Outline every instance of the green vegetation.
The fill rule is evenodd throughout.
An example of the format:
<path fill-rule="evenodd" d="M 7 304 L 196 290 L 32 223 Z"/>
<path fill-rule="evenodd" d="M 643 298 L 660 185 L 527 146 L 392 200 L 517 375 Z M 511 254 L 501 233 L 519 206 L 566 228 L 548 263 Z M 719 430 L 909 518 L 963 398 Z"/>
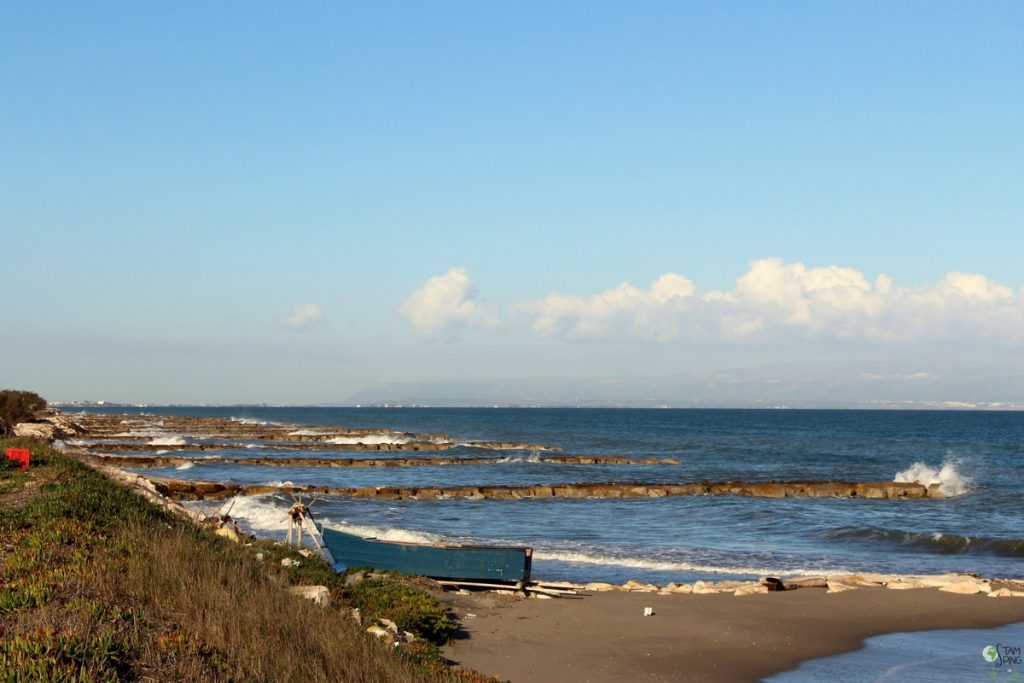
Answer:
<path fill-rule="evenodd" d="M 446 610 L 428 593 L 412 586 L 394 575 L 366 579 L 353 585 L 349 590 L 351 598 L 360 609 L 363 615 L 370 618 L 387 618 L 394 622 L 399 629 L 412 632 L 437 645 L 443 645 L 450 641 L 457 629 L 457 625 L 448 615 Z"/>
<path fill-rule="evenodd" d="M 37 412 L 45 409 L 47 405 L 46 401 L 40 396 L 32 392 L 13 390 L 0 390 L 0 436 L 7 436 L 16 424 L 31 420 Z"/>
<path fill-rule="evenodd" d="M 480 675 L 443 666 L 434 647 L 422 640 L 407 648 L 391 648 L 369 635 L 351 618 L 340 577 L 321 562 L 272 543 L 235 544 L 176 518 L 77 461 L 39 443 L 0 440 L 0 448 L 28 445 L 33 451 L 33 466 L 25 473 L 0 469 L 0 681 L 113 681 L 117 680 L 398 682 L 403 681 L 489 681 Z M 366 613 L 390 614 L 399 626 L 441 643 L 455 626 L 430 595 L 390 578 L 359 590 Z M 299 584 L 327 585 L 335 599 L 328 609 L 287 593 L 286 587 Z M 281 567 L 283 556 L 301 561 L 298 567 Z"/>

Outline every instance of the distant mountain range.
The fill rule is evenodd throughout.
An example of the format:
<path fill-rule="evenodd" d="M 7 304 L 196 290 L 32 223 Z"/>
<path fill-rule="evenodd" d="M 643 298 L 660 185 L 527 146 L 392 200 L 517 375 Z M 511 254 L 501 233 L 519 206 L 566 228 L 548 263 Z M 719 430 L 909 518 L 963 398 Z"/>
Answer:
<path fill-rule="evenodd" d="M 761 366 L 723 371 L 643 378 L 552 378 L 407 382 L 380 382 L 351 396 L 344 402 L 350 405 L 499 406 L 678 407 L 832 408 L 1024 409 L 1024 366 L 991 363 L 926 361 L 908 370 L 905 363 L 799 363 Z"/>

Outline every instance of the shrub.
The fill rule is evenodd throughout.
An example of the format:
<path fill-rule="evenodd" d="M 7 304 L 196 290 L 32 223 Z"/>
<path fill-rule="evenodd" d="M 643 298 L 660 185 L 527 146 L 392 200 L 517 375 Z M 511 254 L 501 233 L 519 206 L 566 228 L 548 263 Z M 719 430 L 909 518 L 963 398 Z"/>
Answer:
<path fill-rule="evenodd" d="M 400 629 L 409 631 L 435 644 L 446 644 L 457 631 L 457 626 L 445 609 L 435 598 L 425 591 L 408 585 L 390 577 L 364 579 L 349 589 L 351 599 L 357 604 L 363 614 L 371 618 L 386 618 L 392 620 Z"/>
<path fill-rule="evenodd" d="M 46 408 L 47 403 L 43 398 L 33 392 L 12 390 L 0 390 L 0 435 L 7 435 L 16 424 L 32 419 L 37 412 Z"/>

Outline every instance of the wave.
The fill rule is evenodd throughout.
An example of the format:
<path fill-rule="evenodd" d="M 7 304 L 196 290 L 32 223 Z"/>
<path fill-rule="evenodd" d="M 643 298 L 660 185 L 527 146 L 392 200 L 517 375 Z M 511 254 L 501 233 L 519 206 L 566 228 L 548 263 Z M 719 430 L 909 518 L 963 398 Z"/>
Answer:
<path fill-rule="evenodd" d="M 947 459 L 938 470 L 922 462 L 915 462 L 907 469 L 897 473 L 894 478 L 894 482 L 907 483 L 919 483 L 927 486 L 938 485 L 938 491 L 941 497 L 955 497 L 971 492 L 974 483 L 973 479 L 965 475 L 958 470 L 958 466 L 962 464 L 960 460 Z"/>
<path fill-rule="evenodd" d="M 538 453 L 527 456 L 507 456 L 497 459 L 496 462 L 501 463 L 529 463 L 538 464 L 544 462 Z"/>
<path fill-rule="evenodd" d="M 283 502 L 280 498 L 265 496 L 236 496 L 214 508 L 207 503 L 193 503 L 188 506 L 210 513 L 218 509 L 224 511 L 230 509 L 230 514 L 245 530 L 258 535 L 286 531 L 288 527 L 288 517 L 287 512 L 292 502 Z M 437 543 L 446 541 L 442 536 L 392 527 L 382 527 L 351 524 L 344 521 L 335 522 L 329 518 L 317 516 L 317 521 L 327 527 L 369 538 L 382 540 L 421 543 Z"/>
<path fill-rule="evenodd" d="M 380 527 L 365 525 L 357 525 L 344 522 L 334 522 L 326 518 L 321 520 L 326 527 L 368 538 L 386 541 L 416 543 L 441 543 L 450 542 L 442 536 L 425 532 L 419 532 L 393 527 Z"/>
<path fill-rule="evenodd" d="M 175 467 L 176 470 L 187 470 L 193 468 L 196 464 L 192 462 L 185 462 Z"/>
<path fill-rule="evenodd" d="M 1024 557 L 1024 539 L 1001 539 L 983 536 L 971 536 L 933 532 L 915 532 L 874 527 L 843 527 L 823 535 L 826 540 L 852 540 L 873 541 L 939 554 L 983 554 L 1004 557 Z"/>
<path fill-rule="evenodd" d="M 301 429 L 289 432 L 288 433 L 289 436 L 324 436 L 329 434 L 329 432 L 325 432 L 312 429 Z"/>
<path fill-rule="evenodd" d="M 386 434 L 369 434 L 371 435 L 353 436 L 340 436 L 327 440 L 326 443 L 338 445 L 348 445 L 363 444 L 367 445 L 390 444 L 406 444 L 410 441 L 407 437 L 394 436 Z"/>
<path fill-rule="evenodd" d="M 259 420 L 251 418 L 233 417 L 229 417 L 230 421 L 246 425 L 269 426 L 276 426 L 281 423 L 271 421 Z"/>
<path fill-rule="evenodd" d="M 187 445 L 187 441 L 184 437 L 177 435 L 172 436 L 158 437 L 150 440 L 148 445 L 157 446 L 182 446 Z"/>
<path fill-rule="evenodd" d="M 185 503 L 186 507 L 209 514 L 220 512 L 228 514 L 247 532 L 264 537 L 275 532 L 287 531 L 289 518 L 287 512 L 291 502 L 278 504 L 270 496 L 237 496 L 212 505 L 208 502 Z"/>

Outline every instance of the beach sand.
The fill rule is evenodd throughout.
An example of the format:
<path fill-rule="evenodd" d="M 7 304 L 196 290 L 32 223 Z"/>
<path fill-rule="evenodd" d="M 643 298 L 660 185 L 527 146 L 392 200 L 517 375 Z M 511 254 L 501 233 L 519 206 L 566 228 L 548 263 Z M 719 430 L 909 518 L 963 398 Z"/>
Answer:
<path fill-rule="evenodd" d="M 449 599 L 468 635 L 445 648 L 445 656 L 459 664 L 515 683 L 574 682 L 607 683 L 627 681 L 756 681 L 766 676 L 796 667 L 801 661 L 859 649 L 865 638 L 891 632 L 962 628 L 989 628 L 1024 620 L 1024 598 L 992 598 L 985 595 L 957 595 L 930 588 L 897 591 L 872 587 L 827 595 L 824 589 L 809 589 L 736 597 L 729 594 L 697 595 L 664 595 L 648 593 L 607 592 L 552 600 L 518 599 L 492 594 L 450 595 Z M 982 642 L 964 644 L 967 649 L 984 647 Z M 654 616 L 642 616 L 646 606 L 654 608 Z"/>

